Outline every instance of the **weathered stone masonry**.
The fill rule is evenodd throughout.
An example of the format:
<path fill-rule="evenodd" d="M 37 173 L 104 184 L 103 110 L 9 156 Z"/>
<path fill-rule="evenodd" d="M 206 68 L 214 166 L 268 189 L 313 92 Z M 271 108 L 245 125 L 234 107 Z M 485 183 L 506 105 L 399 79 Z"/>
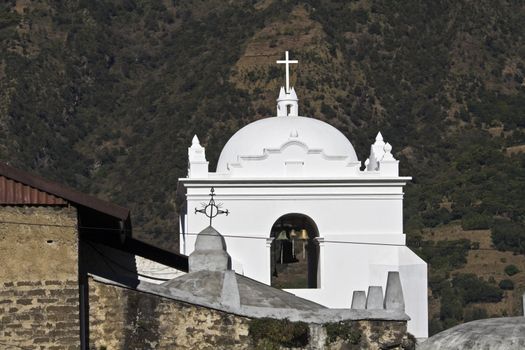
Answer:
<path fill-rule="evenodd" d="M 111 349 L 210 349 L 251 349 L 248 334 L 249 318 L 239 316 L 199 306 L 184 303 L 154 295 L 105 284 L 90 280 L 90 347 L 96 349 L 106 348 Z"/>
<path fill-rule="evenodd" d="M 76 209 L 69 207 L 44 207 L 4 206 L 0 212 L 0 287 L 0 348 L 13 349 L 19 348 L 30 349 L 76 349 L 80 348 L 79 327 L 79 298 L 77 269 L 78 263 L 76 221 L 77 223 Z"/>

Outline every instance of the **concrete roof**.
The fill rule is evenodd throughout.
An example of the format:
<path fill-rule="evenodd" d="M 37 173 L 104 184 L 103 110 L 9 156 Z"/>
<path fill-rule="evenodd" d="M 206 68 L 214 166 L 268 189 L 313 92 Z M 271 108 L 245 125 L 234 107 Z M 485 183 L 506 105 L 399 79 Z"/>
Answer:
<path fill-rule="evenodd" d="M 461 349 L 465 350 L 474 349 L 506 350 L 509 349 L 525 349 L 525 317 L 502 317 L 504 318 L 483 319 L 462 324 L 446 330 L 433 336 L 418 346 L 418 350 L 451 350 Z"/>
<path fill-rule="evenodd" d="M 186 292 L 212 304 L 227 305 L 232 308 L 239 309 L 245 306 L 250 307 L 277 308 L 291 308 L 302 311 L 312 311 L 326 308 L 325 307 L 292 294 L 272 287 L 241 275 L 236 274 L 230 267 L 230 257 L 226 250 L 224 239 L 213 227 L 209 226 L 200 232 L 196 239 L 195 250 L 189 255 L 189 273 L 166 282 L 162 286 L 180 292 Z"/>
<path fill-rule="evenodd" d="M 292 294 L 279 289 L 274 288 L 244 276 L 235 274 L 240 301 L 240 307 L 246 306 L 272 308 L 291 308 L 304 311 L 311 311 L 325 309 L 325 307 L 308 300 L 300 298 Z M 161 284 L 162 286 L 180 291 L 184 291 L 206 300 L 211 303 L 221 303 L 222 299 L 225 276 L 225 272 L 221 271 L 200 271 L 189 273 Z"/>
<path fill-rule="evenodd" d="M 314 323 L 337 322 L 347 320 L 382 320 L 405 321 L 410 319 L 403 311 L 393 310 L 370 310 L 336 309 L 320 308 L 316 310 L 301 310 L 291 307 L 282 308 L 262 307 L 253 306 L 244 304 L 243 306 L 239 307 L 224 304 L 220 302 L 212 302 L 210 298 L 200 296 L 186 290 L 181 290 L 143 281 L 136 285 L 136 280 L 125 281 L 125 278 L 120 278 L 119 282 L 90 273 L 91 277 L 98 282 L 139 291 L 194 305 L 201 306 L 241 316 L 258 318 L 265 317 L 280 319 L 288 319 L 294 322 L 301 321 L 309 323 Z M 295 298 L 302 299 L 292 295 Z"/>

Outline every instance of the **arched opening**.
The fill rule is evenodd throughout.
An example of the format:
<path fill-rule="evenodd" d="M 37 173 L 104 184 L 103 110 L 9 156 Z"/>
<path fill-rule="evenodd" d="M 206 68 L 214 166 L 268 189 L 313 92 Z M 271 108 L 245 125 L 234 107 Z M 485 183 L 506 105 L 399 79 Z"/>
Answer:
<path fill-rule="evenodd" d="M 291 104 L 287 104 L 286 107 L 286 116 L 289 116 L 291 114 L 292 106 Z"/>
<path fill-rule="evenodd" d="M 274 238 L 271 245 L 271 286 L 278 288 L 286 288 L 290 289 L 301 288 L 319 288 L 319 274 L 318 270 L 319 262 L 319 245 L 315 238 L 319 236 L 318 230 L 314 221 L 306 215 L 300 214 L 288 214 L 279 218 L 272 227 L 270 236 Z"/>

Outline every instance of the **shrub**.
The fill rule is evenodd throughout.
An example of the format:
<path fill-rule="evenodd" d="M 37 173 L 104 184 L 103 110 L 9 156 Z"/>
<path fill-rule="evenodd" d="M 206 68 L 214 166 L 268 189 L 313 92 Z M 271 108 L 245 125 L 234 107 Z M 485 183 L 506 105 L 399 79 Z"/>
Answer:
<path fill-rule="evenodd" d="M 499 282 L 499 287 L 503 290 L 513 290 L 514 288 L 514 283 L 512 280 L 508 279 L 504 279 Z"/>
<path fill-rule="evenodd" d="M 441 269 L 430 269 L 428 277 L 428 284 L 432 291 L 433 295 L 437 296 L 441 296 L 443 291 L 445 291 L 451 287 L 450 281 L 448 280 L 449 276 L 448 271 Z"/>
<path fill-rule="evenodd" d="M 406 338 L 402 341 L 401 348 L 405 350 L 415 350 L 416 348 L 417 342 L 417 338 L 412 334 L 408 332 Z"/>
<path fill-rule="evenodd" d="M 446 318 L 448 319 L 443 320 L 442 324 L 443 324 L 444 329 L 447 329 L 455 326 L 459 324 L 460 323 L 457 319 L 451 318 Z"/>
<path fill-rule="evenodd" d="M 515 265 L 511 264 L 509 265 L 507 265 L 504 270 L 505 272 L 508 276 L 512 276 L 520 272 L 520 271 Z"/>
<path fill-rule="evenodd" d="M 373 23 L 371 23 L 368 28 L 368 31 L 370 34 L 379 35 L 381 34 L 381 26 L 379 23 L 375 22 Z"/>
<path fill-rule="evenodd" d="M 337 322 L 325 324 L 325 328 L 327 333 L 327 345 L 336 341 L 340 339 L 347 343 L 355 345 L 359 344 L 362 334 L 358 327 L 356 326 L 354 322 L 344 321 L 342 322 Z"/>
<path fill-rule="evenodd" d="M 465 314 L 464 321 L 467 322 L 475 320 L 488 318 L 488 315 L 486 310 L 481 308 L 475 308 L 465 311 Z"/>
<path fill-rule="evenodd" d="M 451 221 L 451 213 L 447 209 L 443 208 L 438 209 L 431 209 L 426 211 L 421 214 L 423 221 L 424 225 L 428 227 L 435 227 L 441 224 L 445 224 Z"/>
<path fill-rule="evenodd" d="M 471 246 L 470 240 L 464 239 L 459 240 L 445 241 L 439 241 L 435 243 L 432 241 L 422 241 L 421 244 L 422 247 L 418 254 L 434 269 L 449 269 L 459 268 L 465 265 L 467 261 L 467 254 Z"/>
<path fill-rule="evenodd" d="M 464 304 L 479 302 L 500 302 L 504 295 L 500 289 L 478 277 L 474 274 L 457 274 L 452 280 L 452 285 L 462 297 Z"/>
<path fill-rule="evenodd" d="M 17 25 L 20 21 L 21 20 L 21 16 L 17 13 L 13 11 L 3 11 L 1 12 L 0 13 L 0 29 L 3 29 L 8 27 Z"/>
<path fill-rule="evenodd" d="M 489 317 L 488 313 L 487 315 L 487 310 L 476 307 L 465 311 L 465 322 L 484 319 Z"/>
<path fill-rule="evenodd" d="M 474 212 L 469 212 L 462 218 L 461 223 L 463 230 L 471 230 L 486 229 L 490 228 L 491 222 L 491 217 L 486 215 L 481 214 Z"/>
<path fill-rule="evenodd" d="M 250 322 L 249 329 L 249 334 L 255 344 L 258 345 L 264 344 L 264 348 L 270 348 L 274 347 L 279 348 L 279 346 L 286 347 L 303 347 L 307 345 L 309 340 L 308 329 L 308 325 L 303 322 L 292 322 L 287 319 L 282 320 L 267 318 L 263 318 L 259 319 L 254 319 Z"/>
<path fill-rule="evenodd" d="M 503 250 L 510 250 L 516 252 L 525 253 L 525 228 L 521 225 L 517 223 L 511 221 L 505 220 L 498 220 L 493 223 L 491 236 L 494 244 L 498 249 Z"/>
<path fill-rule="evenodd" d="M 431 319 L 429 323 L 429 336 L 431 336 L 444 330 L 441 320 L 437 319 L 433 318 L 435 319 Z"/>
<path fill-rule="evenodd" d="M 441 300 L 440 313 L 440 317 L 442 321 L 453 319 L 459 321 L 463 318 L 463 309 L 462 300 L 456 296 L 451 293 L 442 293 L 444 294 Z"/>
<path fill-rule="evenodd" d="M 323 102 L 321 106 L 321 113 L 328 117 L 333 118 L 335 118 L 337 115 L 336 111 L 334 109 L 324 102 Z"/>

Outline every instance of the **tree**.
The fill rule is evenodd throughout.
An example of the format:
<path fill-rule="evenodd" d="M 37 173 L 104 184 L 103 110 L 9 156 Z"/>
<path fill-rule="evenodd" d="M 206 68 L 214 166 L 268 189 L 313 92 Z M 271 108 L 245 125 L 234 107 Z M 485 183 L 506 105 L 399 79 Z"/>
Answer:
<path fill-rule="evenodd" d="M 508 276 L 512 276 L 520 272 L 520 271 L 515 265 L 511 264 L 506 266 L 504 271 Z"/>
<path fill-rule="evenodd" d="M 499 287 L 503 290 L 513 290 L 514 288 L 514 283 L 512 280 L 508 279 L 504 279 L 499 282 Z"/>

